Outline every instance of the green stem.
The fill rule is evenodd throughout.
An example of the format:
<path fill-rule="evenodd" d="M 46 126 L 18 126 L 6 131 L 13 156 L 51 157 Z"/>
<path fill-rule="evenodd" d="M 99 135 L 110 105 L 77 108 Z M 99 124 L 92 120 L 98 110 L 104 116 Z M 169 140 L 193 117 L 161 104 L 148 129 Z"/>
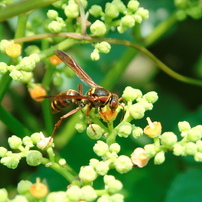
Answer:
<path fill-rule="evenodd" d="M 22 1 L 11 4 L 8 6 L 2 9 L 1 8 L 0 17 L 0 22 L 8 19 L 9 18 L 19 15 L 23 13 L 25 13 L 32 10 L 47 6 L 48 5 L 58 0 L 26 0 L 27 1 Z"/>
<path fill-rule="evenodd" d="M 33 133 L 25 127 L 15 118 L 0 105 L 0 116 L 1 120 L 9 129 L 10 130 L 15 134 L 20 137 L 29 136 Z"/>
<path fill-rule="evenodd" d="M 152 32 L 152 33 L 147 36 L 144 40 L 144 45 L 149 46 L 154 43 L 154 42 L 158 40 L 175 24 L 176 24 L 177 20 L 176 16 L 176 12 L 173 13 L 173 14 L 168 17 L 170 18 L 168 18 L 162 22 L 157 26 L 155 28 Z"/>
<path fill-rule="evenodd" d="M 49 136 L 50 135 L 51 135 L 53 128 L 53 124 L 52 115 L 50 109 L 50 100 L 48 99 L 44 99 L 44 101 L 42 103 L 42 109 L 44 120 L 45 130 Z M 51 65 L 46 71 L 46 72 L 43 78 L 42 84 L 46 89 L 49 85 L 50 86 L 52 79 L 52 77 L 55 71 L 55 67 L 54 69 Z"/>
<path fill-rule="evenodd" d="M 2 100 L 4 96 L 4 95 L 7 91 L 12 80 L 10 76 L 9 77 L 9 72 L 8 72 L 2 76 L 0 80 L 0 87 L 1 85 L 0 90 L 0 104 Z"/>
<path fill-rule="evenodd" d="M 123 74 L 126 69 L 131 61 L 137 54 L 138 53 L 137 50 L 129 48 L 128 48 L 117 62 L 114 66 L 112 66 L 103 80 L 102 79 L 101 86 L 102 86 L 109 90 L 116 84 L 119 79 Z"/>
<path fill-rule="evenodd" d="M 157 58 L 151 52 L 145 48 L 144 47 L 132 42 L 125 40 L 120 39 L 104 38 L 95 38 L 88 35 L 83 35 L 76 33 L 61 33 L 57 34 L 43 34 L 36 36 L 35 34 L 34 38 L 32 37 L 22 38 L 14 41 L 17 41 L 15 42 L 23 41 L 27 41 L 36 39 L 41 38 L 45 38 L 49 36 L 56 37 L 56 36 L 73 38 L 78 40 L 82 40 L 90 42 L 98 42 L 105 41 L 111 44 L 117 44 L 126 46 L 131 47 L 136 50 L 132 50 L 135 52 L 131 52 L 132 49 L 128 49 L 117 65 L 116 65 L 110 70 L 108 74 L 105 78 L 102 83 L 103 86 L 109 89 L 113 86 L 113 85 L 119 78 L 122 74 L 127 65 L 137 52 L 137 50 L 150 58 L 151 60 L 155 62 L 160 69 L 175 79 L 189 84 L 198 86 L 202 86 L 202 81 L 181 75 L 171 69 Z M 114 74 L 116 71 L 118 76 L 119 74 L 119 77 Z M 125 54 L 128 53 L 127 55 Z"/>
<path fill-rule="evenodd" d="M 110 145 L 116 142 L 117 130 L 115 129 L 113 129 L 109 134 L 107 137 L 106 142 L 109 146 Z"/>
<path fill-rule="evenodd" d="M 22 14 L 18 16 L 18 22 L 17 27 L 15 33 L 15 37 L 13 38 L 19 38 L 25 35 L 26 26 L 28 17 L 28 14 Z"/>
<path fill-rule="evenodd" d="M 73 175 L 68 171 L 67 170 L 65 167 L 62 167 L 58 164 L 54 162 L 49 163 L 51 162 L 47 159 L 45 158 L 44 157 L 42 162 L 45 166 L 49 165 L 50 169 L 51 168 L 60 174 L 66 179 L 70 182 L 72 182 L 75 178 L 75 176 Z"/>

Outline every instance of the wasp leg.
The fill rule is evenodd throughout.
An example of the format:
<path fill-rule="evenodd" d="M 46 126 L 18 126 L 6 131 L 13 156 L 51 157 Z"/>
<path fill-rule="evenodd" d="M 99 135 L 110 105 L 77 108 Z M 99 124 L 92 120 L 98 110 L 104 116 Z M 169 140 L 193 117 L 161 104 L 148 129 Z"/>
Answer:
<path fill-rule="evenodd" d="M 90 118 L 90 112 L 92 108 L 91 103 L 89 103 L 88 106 L 86 115 L 88 120 L 88 122 L 95 135 L 96 135 L 96 132 L 92 125 L 92 122 Z"/>
<path fill-rule="evenodd" d="M 64 115 L 60 117 L 59 121 L 55 124 L 51 137 L 52 140 L 53 138 L 55 133 L 58 127 L 59 127 L 63 120 L 75 113 L 83 107 L 81 107 L 80 106 L 76 108 Z"/>

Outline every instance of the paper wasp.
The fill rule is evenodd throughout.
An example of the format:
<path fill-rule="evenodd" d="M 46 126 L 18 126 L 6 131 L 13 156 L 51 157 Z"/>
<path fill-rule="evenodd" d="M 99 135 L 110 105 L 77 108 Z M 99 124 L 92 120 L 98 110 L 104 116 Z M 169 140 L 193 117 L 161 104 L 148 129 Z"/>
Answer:
<path fill-rule="evenodd" d="M 64 115 L 60 117 L 59 121 L 55 124 L 54 129 L 52 133 L 52 138 L 54 135 L 56 130 L 60 125 L 63 120 L 73 114 L 87 105 L 87 117 L 89 117 L 90 110 L 93 108 L 98 108 L 100 113 L 104 119 L 108 120 L 110 116 L 116 113 L 115 111 L 117 108 L 121 99 L 122 98 L 119 98 L 117 94 L 112 93 L 95 83 L 90 77 L 75 61 L 71 56 L 64 52 L 60 50 L 56 50 L 55 55 L 59 58 L 74 71 L 79 78 L 91 86 L 91 87 L 84 96 L 82 90 L 82 86 L 83 85 L 79 84 L 78 89 L 78 91 L 70 89 L 62 92 L 61 93 L 57 95 L 41 96 L 37 97 L 37 99 L 54 97 L 52 98 L 54 98 L 51 103 L 51 109 L 52 113 L 56 113 L 61 111 L 64 108 L 74 103 L 78 105 L 76 108 Z M 108 111 L 106 115 L 101 109 L 107 105 L 108 105 Z"/>

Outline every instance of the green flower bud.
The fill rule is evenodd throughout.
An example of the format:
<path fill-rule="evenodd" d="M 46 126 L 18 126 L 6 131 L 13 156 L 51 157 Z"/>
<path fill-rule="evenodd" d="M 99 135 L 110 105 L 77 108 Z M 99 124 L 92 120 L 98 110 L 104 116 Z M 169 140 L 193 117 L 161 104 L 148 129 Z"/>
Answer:
<path fill-rule="evenodd" d="M 196 129 L 200 131 L 202 134 L 202 125 L 198 125 L 193 128 Z"/>
<path fill-rule="evenodd" d="M 161 137 L 161 142 L 166 148 L 171 149 L 172 149 L 174 144 L 177 143 L 177 136 L 172 132 L 164 132 Z"/>
<path fill-rule="evenodd" d="M 128 172 L 132 169 L 133 165 L 130 158 L 128 156 L 122 155 L 118 157 L 114 163 L 115 167 L 115 168 L 119 173 L 124 174 L 122 173 L 126 173 Z"/>
<path fill-rule="evenodd" d="M 162 151 L 161 151 L 157 153 L 154 158 L 154 164 L 158 165 L 162 164 L 165 160 L 165 153 Z"/>
<path fill-rule="evenodd" d="M 10 41 L 4 39 L 0 41 L 0 50 L 3 52 L 5 52 L 5 50 L 7 47 L 9 45 L 13 43 L 14 42 Z"/>
<path fill-rule="evenodd" d="M 60 22 L 56 21 L 53 21 L 48 24 L 48 29 L 53 33 L 57 33 L 61 31 L 63 26 L 62 25 Z"/>
<path fill-rule="evenodd" d="M 185 155 L 194 155 L 197 151 L 197 145 L 196 144 L 192 142 L 189 142 L 185 144 L 185 151 L 184 149 Z"/>
<path fill-rule="evenodd" d="M 143 19 L 142 18 L 139 14 L 137 14 L 137 13 L 133 15 L 133 17 L 135 21 L 135 22 L 140 23 L 141 23 Z"/>
<path fill-rule="evenodd" d="M 115 6 L 116 4 L 116 7 L 120 13 L 122 13 L 126 12 L 126 7 L 122 1 L 120 0 L 113 0 L 112 2 Z"/>
<path fill-rule="evenodd" d="M 118 136 L 126 138 L 131 134 L 132 129 L 132 125 L 130 123 L 126 122 L 122 122 L 119 127 L 118 130 Z"/>
<path fill-rule="evenodd" d="M 26 57 L 22 58 L 22 59 L 19 64 L 19 68 L 24 71 L 30 72 L 31 71 L 35 68 L 35 62 L 33 58 L 29 56 L 30 57 Z M 38 55 L 37 53 L 36 55 Z"/>
<path fill-rule="evenodd" d="M 86 0 L 80 0 L 81 3 L 84 8 L 86 8 L 88 4 L 88 1 Z"/>
<path fill-rule="evenodd" d="M 75 128 L 79 133 L 81 133 L 85 131 L 86 129 L 86 124 L 82 121 L 80 121 L 76 123 Z"/>
<path fill-rule="evenodd" d="M 188 15 L 192 17 L 194 19 L 200 19 L 202 17 L 201 6 L 197 5 L 193 6 L 191 6 L 187 11 Z"/>
<path fill-rule="evenodd" d="M 70 201 L 79 201 L 81 198 L 82 194 L 81 190 L 78 186 L 74 185 L 73 185 L 69 187 L 66 192 L 67 196 Z"/>
<path fill-rule="evenodd" d="M 142 18 L 143 19 L 148 19 L 149 17 L 149 11 L 148 10 L 141 7 L 137 10 L 137 14 L 139 14 Z"/>
<path fill-rule="evenodd" d="M 36 150 L 32 150 L 31 152 L 30 150 L 26 158 L 26 160 L 27 164 L 31 166 L 37 166 L 41 164 L 43 158 L 41 153 L 40 152 Z"/>
<path fill-rule="evenodd" d="M 0 62 L 0 74 L 5 74 L 6 73 L 8 69 L 8 65 L 6 63 L 2 62 Z"/>
<path fill-rule="evenodd" d="M 94 62 L 95 61 L 100 59 L 99 51 L 96 49 L 95 48 L 91 54 L 91 58 Z"/>
<path fill-rule="evenodd" d="M 196 143 L 196 144 L 198 148 L 197 150 L 199 150 L 197 151 L 202 153 L 202 140 L 198 140 Z"/>
<path fill-rule="evenodd" d="M 111 202 L 110 196 L 108 195 L 102 195 L 102 196 L 98 198 L 97 202 Z"/>
<path fill-rule="evenodd" d="M 93 5 L 90 9 L 89 11 L 91 15 L 93 15 L 95 17 L 101 16 L 102 14 L 102 7 L 97 5 Z"/>
<path fill-rule="evenodd" d="M 127 6 L 130 10 L 134 12 L 137 11 L 137 10 L 139 6 L 139 2 L 135 0 L 130 0 L 127 5 Z"/>
<path fill-rule="evenodd" d="M 137 99 L 142 97 L 142 93 L 139 89 L 135 89 L 129 86 L 127 87 L 126 87 L 123 93 L 122 98 L 127 101 L 131 101 L 131 102 Z"/>
<path fill-rule="evenodd" d="M 188 6 L 188 2 L 190 1 L 184 0 L 174 0 L 174 2 L 175 6 L 180 8 L 184 9 Z"/>
<path fill-rule="evenodd" d="M 134 26 L 135 24 L 135 20 L 132 16 L 128 15 L 125 15 L 127 16 L 122 17 L 120 23 L 121 26 L 126 28 L 130 28 Z"/>
<path fill-rule="evenodd" d="M 40 50 L 38 46 L 34 45 L 29 45 L 29 46 L 25 48 L 25 52 L 27 55 L 36 54 L 38 55 L 39 52 L 40 54 Z"/>
<path fill-rule="evenodd" d="M 97 177 L 97 174 L 92 166 L 85 166 L 81 167 L 79 174 L 79 176 L 80 180 L 84 182 L 85 183 L 90 183 L 94 181 Z"/>
<path fill-rule="evenodd" d="M 128 28 L 121 26 L 123 25 L 121 25 L 117 27 L 117 29 L 120 34 L 124 33 L 127 29 Z"/>
<path fill-rule="evenodd" d="M 107 54 L 107 52 L 108 54 L 111 48 L 111 46 L 108 42 L 102 41 L 104 42 L 98 43 L 96 44 L 95 47 L 99 52 Z"/>
<path fill-rule="evenodd" d="M 119 11 L 116 6 L 115 4 L 111 3 L 106 3 L 105 10 L 105 14 L 109 17 L 113 19 L 114 18 L 118 17 L 119 13 Z"/>
<path fill-rule="evenodd" d="M 186 11 L 184 10 L 179 10 L 176 12 L 176 16 L 179 21 L 182 21 L 186 19 L 187 15 Z"/>
<path fill-rule="evenodd" d="M 31 139 L 33 143 L 33 144 L 37 144 L 41 139 L 41 133 L 35 132 L 37 133 L 33 133 L 31 136 Z"/>
<path fill-rule="evenodd" d="M 90 158 L 90 163 L 88 164 L 94 168 L 98 165 L 99 162 L 100 161 L 94 158 L 92 158 L 91 160 Z"/>
<path fill-rule="evenodd" d="M 26 136 L 23 138 L 23 144 L 28 147 L 33 147 L 34 146 L 31 138 L 32 137 Z"/>
<path fill-rule="evenodd" d="M 20 73 L 22 72 L 15 69 L 14 69 L 10 72 L 9 76 L 15 81 L 20 81 L 23 77 L 22 73 Z"/>
<path fill-rule="evenodd" d="M 70 18 L 77 18 L 79 15 L 79 8 L 77 4 L 73 3 L 72 3 L 68 5 L 67 5 L 64 10 L 65 15 Z"/>
<path fill-rule="evenodd" d="M 90 124 L 87 128 L 87 132 L 86 130 L 87 135 L 92 139 L 95 139 L 96 140 L 101 138 L 104 132 L 104 131 L 99 125 L 95 124 Z"/>
<path fill-rule="evenodd" d="M 155 156 L 156 154 L 156 146 L 155 148 L 154 144 L 148 144 L 144 146 L 145 151 L 148 157 L 151 158 Z"/>
<path fill-rule="evenodd" d="M 135 104 L 134 104 L 131 106 L 129 108 L 130 115 L 135 119 L 140 119 L 144 117 L 144 114 L 145 110 L 143 106 L 141 104 L 137 103 Z"/>
<path fill-rule="evenodd" d="M 109 151 L 112 152 L 119 153 L 121 148 L 119 144 L 118 143 L 114 143 L 109 146 Z"/>
<path fill-rule="evenodd" d="M 18 149 L 22 144 L 22 140 L 18 137 L 14 135 L 9 138 L 8 139 L 9 146 L 13 149 Z"/>
<path fill-rule="evenodd" d="M 178 128 L 180 132 L 190 130 L 191 128 L 190 124 L 186 121 L 182 121 L 184 122 L 179 122 L 178 124 Z"/>
<path fill-rule="evenodd" d="M 33 74 L 34 73 L 30 72 L 21 71 L 23 78 L 22 76 L 21 82 L 26 83 L 32 82 L 31 81 L 33 78 Z"/>
<path fill-rule="evenodd" d="M 53 84 L 58 87 L 62 86 L 63 82 L 63 77 L 62 79 L 61 74 L 58 73 L 54 75 L 56 76 L 53 77 Z"/>
<path fill-rule="evenodd" d="M 104 161 L 100 161 L 95 168 L 95 170 L 97 173 L 98 174 L 103 176 L 106 175 L 109 170 L 109 163 L 105 161 L 104 163 Z"/>
<path fill-rule="evenodd" d="M 88 186 L 85 186 L 81 188 L 82 194 L 82 199 L 86 201 L 95 201 L 95 200 L 97 197 L 96 191 L 91 186 L 87 185 Z"/>
<path fill-rule="evenodd" d="M 115 177 L 111 175 L 105 175 L 103 179 L 105 184 L 106 184 L 110 183 L 110 181 L 114 181 L 115 179 Z"/>
<path fill-rule="evenodd" d="M 67 202 L 67 196 L 66 192 L 62 191 L 57 191 L 59 192 L 52 192 L 47 195 L 46 201 L 49 202 Z"/>
<path fill-rule="evenodd" d="M 202 162 L 202 153 L 200 152 L 196 152 L 194 155 L 194 160 L 197 162 Z"/>
<path fill-rule="evenodd" d="M 30 181 L 26 180 L 22 180 L 18 183 L 17 188 L 17 190 L 19 194 L 24 195 L 30 192 L 30 188 L 32 184 Z"/>
<path fill-rule="evenodd" d="M 145 111 L 148 110 L 152 110 L 153 108 L 153 104 L 148 102 L 148 101 L 143 98 L 144 99 L 140 99 L 139 98 L 138 103 L 142 105 L 143 108 L 144 106 Z"/>
<path fill-rule="evenodd" d="M 102 21 L 98 20 L 97 20 L 90 26 L 90 30 L 92 34 L 92 35 L 97 36 L 104 36 L 102 35 L 106 34 L 107 30 L 106 26 Z"/>
<path fill-rule="evenodd" d="M 20 195 L 16 195 L 14 199 L 12 199 L 12 202 L 28 202 L 27 198 L 24 196 Z"/>
<path fill-rule="evenodd" d="M 0 202 L 9 202 L 8 195 L 8 193 L 6 189 L 4 188 L 0 188 Z"/>
<path fill-rule="evenodd" d="M 154 91 L 152 91 L 147 93 L 142 97 L 145 98 L 148 102 L 153 104 L 154 103 L 158 100 L 158 94 Z"/>
<path fill-rule="evenodd" d="M 143 129 L 139 127 L 135 127 L 137 126 L 133 127 L 132 134 L 132 135 L 135 139 L 143 135 Z"/>
<path fill-rule="evenodd" d="M 187 134 L 187 140 L 189 141 L 196 142 L 196 141 L 201 139 L 202 135 L 201 131 L 194 127 L 195 128 L 191 128 Z"/>
<path fill-rule="evenodd" d="M 8 151 L 7 150 L 6 148 L 2 147 L 0 147 L 0 157 L 5 157 L 6 156 Z"/>
<path fill-rule="evenodd" d="M 58 163 L 60 163 L 58 164 L 62 166 L 66 165 L 66 160 L 64 158 L 60 158 L 62 159 L 59 159 Z"/>
<path fill-rule="evenodd" d="M 98 142 L 94 145 L 93 150 L 98 156 L 104 156 L 106 153 L 107 152 L 109 151 L 108 145 L 106 143 L 102 141 L 96 141 Z"/>
<path fill-rule="evenodd" d="M 185 147 L 180 144 L 176 143 L 175 145 L 174 143 L 173 151 L 174 155 L 178 156 L 183 155 L 185 155 L 185 151 L 184 153 Z"/>
<path fill-rule="evenodd" d="M 48 10 L 47 15 L 48 18 L 54 20 L 58 17 L 58 12 L 54 10 Z"/>
<path fill-rule="evenodd" d="M 1 159 L 1 163 L 11 169 L 14 169 L 18 166 L 19 162 L 19 158 L 16 156 L 13 156 L 9 157 L 4 157 Z"/>
<path fill-rule="evenodd" d="M 39 54 L 35 53 L 33 53 L 28 57 L 36 63 L 40 61 L 40 59 Z"/>
<path fill-rule="evenodd" d="M 122 188 L 123 187 L 122 183 L 118 180 L 114 180 L 112 181 L 111 181 L 106 184 L 106 188 L 109 193 L 112 194 L 119 192 Z"/>
<path fill-rule="evenodd" d="M 111 201 L 112 202 L 124 202 L 124 196 L 121 194 L 117 193 L 115 194 L 110 197 Z"/>

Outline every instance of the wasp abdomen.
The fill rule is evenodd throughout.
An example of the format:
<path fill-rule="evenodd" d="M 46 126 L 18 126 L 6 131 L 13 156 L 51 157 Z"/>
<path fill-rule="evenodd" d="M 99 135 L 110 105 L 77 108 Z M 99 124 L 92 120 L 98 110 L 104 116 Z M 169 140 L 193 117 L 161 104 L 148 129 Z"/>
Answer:
<path fill-rule="evenodd" d="M 52 100 L 51 105 L 51 109 L 52 113 L 56 113 L 61 111 L 64 108 L 73 103 L 76 103 L 77 102 L 76 99 L 72 98 L 65 98 L 65 95 L 72 96 L 80 96 L 80 95 L 77 91 L 73 90 L 69 89 L 71 90 L 67 90 L 60 93 L 56 98 Z"/>

